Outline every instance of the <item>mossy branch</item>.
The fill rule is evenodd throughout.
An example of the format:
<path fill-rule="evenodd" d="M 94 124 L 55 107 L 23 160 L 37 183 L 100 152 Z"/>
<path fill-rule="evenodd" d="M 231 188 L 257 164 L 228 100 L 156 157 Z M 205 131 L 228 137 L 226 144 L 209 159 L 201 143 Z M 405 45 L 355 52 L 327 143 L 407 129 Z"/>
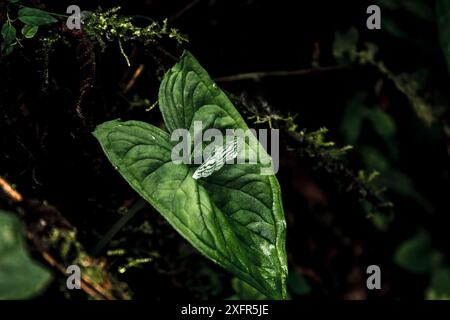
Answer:
<path fill-rule="evenodd" d="M 17 206 L 17 209 L 26 224 L 26 234 L 35 249 L 40 253 L 47 264 L 61 272 L 66 277 L 66 268 L 70 265 L 78 265 L 81 269 L 81 289 L 93 299 L 107 300 L 126 299 L 131 299 L 130 294 L 126 284 L 120 282 L 111 275 L 107 270 L 106 263 L 102 260 L 92 258 L 86 251 L 83 246 L 79 241 L 77 235 L 77 231 L 64 217 L 56 208 L 45 203 L 34 199 L 26 199 L 12 186 L 7 181 L 0 177 L 0 187 L 9 200 Z"/>
<path fill-rule="evenodd" d="M 390 213 L 390 209 L 393 205 L 382 197 L 379 190 L 375 190 L 370 184 L 377 174 L 369 174 L 370 179 L 362 179 L 361 177 L 366 175 L 355 171 L 349 168 L 345 162 L 344 155 L 353 148 L 351 146 L 337 147 L 334 142 L 326 141 L 325 135 L 328 131 L 325 127 L 313 132 L 308 132 L 304 129 L 301 131 L 295 121 L 296 116 L 288 115 L 283 115 L 272 110 L 269 104 L 260 98 L 258 102 L 249 102 L 248 99 L 231 95 L 234 102 L 247 117 L 256 121 L 254 122 L 260 124 L 266 123 L 271 128 L 276 128 L 281 130 L 287 147 L 292 150 L 302 159 L 310 163 L 312 168 L 326 171 L 341 188 L 348 192 L 355 193 L 360 200 L 364 200 L 371 204 L 373 211 Z"/>

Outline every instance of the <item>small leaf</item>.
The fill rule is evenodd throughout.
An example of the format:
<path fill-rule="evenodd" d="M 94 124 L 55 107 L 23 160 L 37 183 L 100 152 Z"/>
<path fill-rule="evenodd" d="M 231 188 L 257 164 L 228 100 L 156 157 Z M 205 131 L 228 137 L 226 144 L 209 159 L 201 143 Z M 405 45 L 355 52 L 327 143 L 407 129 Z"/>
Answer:
<path fill-rule="evenodd" d="M 46 12 L 42 10 L 38 9 L 25 7 L 26 8 L 21 8 L 18 13 L 18 19 L 24 23 L 30 25 L 35 26 L 44 25 L 57 22 L 57 19 L 56 19 Z"/>
<path fill-rule="evenodd" d="M 433 21 L 434 17 L 433 9 L 426 1 L 420 0 L 407 0 L 402 2 L 404 9 L 412 14 L 417 17 L 426 21 Z"/>
<path fill-rule="evenodd" d="M 380 5 L 383 9 L 396 10 L 400 10 L 403 12 L 408 12 L 414 16 L 418 18 L 422 19 L 426 21 L 433 21 L 433 11 L 429 4 L 425 1 L 421 0 L 376 0 L 375 2 Z M 384 19 L 383 21 L 383 27 L 384 25 Z"/>
<path fill-rule="evenodd" d="M 447 0 L 437 0 L 437 9 L 436 9 L 438 29 L 440 42 L 445 58 L 447 62 L 449 72 L 450 74 L 450 2 Z"/>
<path fill-rule="evenodd" d="M 1 33 L 3 37 L 5 45 L 7 46 L 11 44 L 16 38 L 16 31 L 15 27 L 10 24 L 7 21 L 3 26 L 1 30 Z"/>
<path fill-rule="evenodd" d="M 342 33 L 336 32 L 334 41 L 333 46 L 333 52 L 334 56 L 339 63 L 343 65 L 349 64 L 354 62 L 356 58 L 358 41 L 359 39 L 359 33 L 356 28 L 352 27 L 348 32 Z"/>
<path fill-rule="evenodd" d="M 412 238 L 404 242 L 397 250 L 394 257 L 396 264 L 413 273 L 420 274 L 426 273 L 431 271 L 435 265 L 439 264 L 440 256 L 431 246 L 431 240 L 428 234 L 424 232 L 420 232 Z"/>
<path fill-rule="evenodd" d="M 21 224 L 17 217 L 12 214 L 0 210 L 0 299 L 25 299 L 34 297 L 42 291 L 51 280 L 51 274 L 43 267 L 32 260 L 29 256 L 25 248 L 24 238 Z"/>
<path fill-rule="evenodd" d="M 340 130 L 346 144 L 351 145 L 355 145 L 358 141 L 361 134 L 364 117 L 367 107 L 365 107 L 364 102 L 366 98 L 366 94 L 358 92 L 347 105 L 344 115 L 341 121 Z"/>
<path fill-rule="evenodd" d="M 122 122 L 115 120 L 99 125 L 94 133 L 110 161 L 134 189 L 160 212 L 176 230 L 204 255 L 236 275 L 266 296 L 275 299 L 287 299 L 286 285 L 287 267 L 285 245 L 285 223 L 278 181 L 274 175 L 261 175 L 262 163 L 227 165 L 206 178 L 197 180 L 192 177 L 196 167 L 185 164 L 177 164 L 171 161 L 171 152 L 174 145 L 169 139 L 169 134 L 151 125 L 137 121 Z M 227 129 L 248 129 L 243 119 L 226 96 L 215 84 L 193 56 L 185 52 L 180 61 L 165 76 L 160 86 L 159 102 L 165 123 L 170 132 L 179 128 L 191 130 L 194 121 L 202 121 L 206 128 Z"/>
<path fill-rule="evenodd" d="M 38 26 L 26 25 L 22 28 L 21 32 L 25 37 L 29 39 L 34 37 L 36 34 L 38 30 Z"/>
<path fill-rule="evenodd" d="M 14 48 L 11 44 L 10 46 L 6 47 L 7 48 L 3 50 L 4 57 L 5 56 L 6 56 L 12 53 Z"/>
<path fill-rule="evenodd" d="M 367 108 L 365 111 L 365 116 L 371 123 L 373 128 L 380 137 L 385 141 L 386 147 L 389 152 L 391 157 L 395 160 L 398 156 L 398 147 L 395 141 L 395 136 L 397 131 L 397 127 L 395 122 L 391 115 L 390 115 L 379 108 Z"/>
<path fill-rule="evenodd" d="M 1 32 L 3 39 L 3 41 L 1 45 L 1 50 L 3 54 L 5 56 L 9 54 L 13 51 L 13 47 L 12 45 L 16 39 L 16 30 L 10 23 L 6 22 L 2 27 Z"/>
<path fill-rule="evenodd" d="M 433 271 L 431 279 L 431 284 L 427 291 L 427 299 L 432 300 L 450 300 L 450 267 L 439 267 L 437 270 Z"/>
<path fill-rule="evenodd" d="M 21 0 L 7 0 L 7 2 L 12 3 L 16 3 L 20 1 Z"/>
<path fill-rule="evenodd" d="M 368 145 L 363 145 L 358 148 L 360 154 L 367 168 L 371 168 L 380 172 L 384 173 L 391 169 L 391 165 L 389 161 L 384 154 L 383 154 L 376 148 L 372 146 Z"/>
<path fill-rule="evenodd" d="M 291 272 L 288 277 L 288 287 L 292 293 L 294 293 L 298 295 L 306 295 L 310 293 L 311 292 L 311 288 L 308 282 L 302 274 L 297 272 Z"/>
<path fill-rule="evenodd" d="M 404 29 L 404 24 L 403 24 L 397 20 L 384 15 L 383 20 L 383 31 L 392 36 L 398 38 L 406 40 L 410 40 L 410 34 L 406 31 Z"/>

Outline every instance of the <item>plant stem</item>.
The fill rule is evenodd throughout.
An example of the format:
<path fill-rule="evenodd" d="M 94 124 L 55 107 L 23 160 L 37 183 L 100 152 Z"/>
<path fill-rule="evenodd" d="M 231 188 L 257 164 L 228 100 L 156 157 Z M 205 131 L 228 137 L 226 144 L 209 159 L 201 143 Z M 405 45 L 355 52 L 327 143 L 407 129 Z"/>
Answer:
<path fill-rule="evenodd" d="M 45 11 L 47 14 L 60 17 L 68 18 L 71 16 L 62 14 L 50 12 L 45 10 L 40 9 L 38 10 Z M 17 5 L 21 8 L 31 8 L 26 6 L 25 5 L 17 4 L 16 4 Z"/>
<path fill-rule="evenodd" d="M 139 199 L 133 206 L 129 211 L 125 214 L 114 224 L 97 244 L 93 250 L 92 253 L 93 256 L 97 256 L 108 244 L 112 239 L 135 215 L 139 211 L 144 208 L 147 203 L 144 199 Z"/>
<path fill-rule="evenodd" d="M 327 67 L 319 67 L 307 69 L 292 70 L 272 71 L 264 72 L 266 71 L 258 72 L 252 72 L 233 75 L 216 78 L 214 80 L 217 82 L 227 82 L 247 80 L 251 80 L 258 81 L 263 78 L 270 77 L 281 77 L 294 76 L 305 75 L 319 72 L 337 70 L 342 69 L 342 66 L 331 66 Z"/>
<path fill-rule="evenodd" d="M 118 38 L 118 42 L 120 50 L 120 51 L 122 55 L 125 59 L 128 67 L 132 66 L 131 65 L 129 59 L 124 50 L 120 38 Z"/>

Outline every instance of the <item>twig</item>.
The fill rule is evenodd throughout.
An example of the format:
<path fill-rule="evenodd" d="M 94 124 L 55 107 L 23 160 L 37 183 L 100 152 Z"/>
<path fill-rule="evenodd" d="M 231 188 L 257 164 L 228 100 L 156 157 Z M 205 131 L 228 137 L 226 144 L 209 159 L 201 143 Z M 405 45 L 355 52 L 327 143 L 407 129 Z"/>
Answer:
<path fill-rule="evenodd" d="M 92 298 L 97 299 L 116 300 L 115 296 L 109 288 L 111 285 L 111 279 L 104 269 L 102 270 L 105 276 L 103 281 L 108 285 L 104 286 L 91 279 L 84 271 L 81 276 L 81 289 Z M 28 229 L 27 236 L 33 244 L 35 248 L 40 252 L 44 260 L 51 266 L 58 270 L 66 276 L 66 269 L 64 266 L 65 262 L 59 262 L 49 252 L 50 248 L 46 242 L 39 237 L 36 233 Z M 41 221 L 45 221 L 45 216 L 40 212 L 40 208 L 33 205 L 39 201 L 32 200 L 30 201 L 24 201 L 24 197 L 0 176 L 0 187 L 11 200 L 16 203 L 23 202 L 25 206 L 23 209 L 25 212 L 32 211 L 34 207 L 37 214 L 42 214 Z M 63 225 L 70 226 L 69 222 L 54 208 L 52 207 L 52 214 L 57 214 L 60 219 L 62 219 L 61 224 Z M 84 255 L 83 259 L 92 262 L 91 264 L 99 264 L 96 260 L 86 255 Z M 129 297 L 126 293 L 118 292 L 119 298 L 125 299 L 129 299 Z M 51 225 L 47 220 L 44 225 Z"/>
<path fill-rule="evenodd" d="M 338 70 L 344 68 L 340 66 L 330 66 L 328 67 L 321 67 L 306 69 L 293 70 L 287 71 L 288 70 L 281 71 L 253 72 L 237 74 L 228 76 L 220 77 L 213 79 L 217 82 L 227 82 L 248 80 L 259 81 L 263 78 L 272 77 L 283 77 L 294 76 L 307 75 L 320 72 Z"/>
<path fill-rule="evenodd" d="M 169 18 L 170 23 L 171 22 L 177 19 L 183 15 L 188 11 L 191 9 L 201 1 L 199 0 L 193 0 L 175 14 Z"/>
<path fill-rule="evenodd" d="M 127 84 L 124 90 L 124 93 L 127 93 L 134 85 L 136 81 L 141 74 L 144 68 L 144 64 L 140 64 L 138 68 L 137 68 L 129 82 Z"/>
<path fill-rule="evenodd" d="M 15 202 L 19 202 L 23 201 L 23 199 L 22 195 L 15 190 L 8 182 L 1 177 L 0 178 L 0 186 L 5 193 L 11 200 Z"/>
<path fill-rule="evenodd" d="M 91 297 L 95 299 L 106 300 L 116 300 L 112 296 L 108 294 L 104 295 L 100 292 L 96 291 L 96 289 L 92 288 L 88 281 L 86 281 L 86 278 L 89 278 L 84 274 L 83 273 L 80 280 L 81 284 L 81 289 Z M 66 274 L 66 270 L 63 265 L 62 265 L 55 260 L 48 252 L 42 251 L 41 253 L 44 260 L 51 266 L 55 268 L 61 272 L 61 273 Z M 33 238 L 31 233 L 29 233 L 28 236 L 32 241 L 37 240 Z"/>
<path fill-rule="evenodd" d="M 112 239 L 135 215 L 140 210 L 145 207 L 146 203 L 142 198 L 134 204 L 132 208 L 115 223 L 98 243 L 92 252 L 93 256 L 95 256 L 99 254 Z"/>
<path fill-rule="evenodd" d="M 392 204 L 384 199 L 374 190 L 360 180 L 353 170 L 351 170 L 341 159 L 330 156 L 330 150 L 317 145 L 307 139 L 305 134 L 296 130 L 297 126 L 293 119 L 296 117 L 289 117 L 278 115 L 272 111 L 269 105 L 265 105 L 265 101 L 260 101 L 259 104 L 249 104 L 242 98 L 230 95 L 235 103 L 241 107 L 241 111 L 245 114 L 259 117 L 266 114 L 267 123 L 276 128 L 280 129 L 287 139 L 286 145 L 293 149 L 298 156 L 307 161 L 314 167 L 320 167 L 329 174 L 334 176 L 336 181 L 341 183 L 345 188 L 346 192 L 354 192 L 360 199 L 364 199 L 370 203 L 376 209 L 386 213 L 390 212 Z"/>

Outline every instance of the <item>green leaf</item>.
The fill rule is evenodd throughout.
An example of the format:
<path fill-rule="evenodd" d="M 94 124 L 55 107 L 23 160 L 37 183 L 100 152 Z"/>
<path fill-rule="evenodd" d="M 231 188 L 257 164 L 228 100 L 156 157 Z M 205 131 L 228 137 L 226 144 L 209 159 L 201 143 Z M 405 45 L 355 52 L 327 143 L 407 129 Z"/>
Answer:
<path fill-rule="evenodd" d="M 383 154 L 376 148 L 372 146 L 368 145 L 361 145 L 358 149 L 362 159 L 367 167 L 378 171 L 383 174 L 392 168 L 389 161 L 384 154 Z"/>
<path fill-rule="evenodd" d="M 450 268 L 446 266 L 444 267 L 440 267 L 432 273 L 431 284 L 427 291 L 426 295 L 428 300 L 450 300 Z"/>
<path fill-rule="evenodd" d="M 166 126 L 171 133 L 174 129 L 183 128 L 189 129 L 195 120 L 202 120 L 208 124 L 205 129 L 212 127 L 219 129 L 228 128 L 248 128 L 241 116 L 226 96 L 210 78 L 207 73 L 190 53 L 185 52 L 180 60 L 165 76 L 161 84 L 159 92 L 160 107 Z"/>
<path fill-rule="evenodd" d="M 12 53 L 14 48 L 12 45 L 5 48 L 3 47 L 3 43 L 2 46 L 3 55 L 6 56 Z"/>
<path fill-rule="evenodd" d="M 2 27 L 2 33 L 3 41 L 2 45 L 3 49 L 5 49 L 9 47 L 16 39 L 16 28 L 13 27 L 9 22 L 5 22 L 5 23 Z"/>
<path fill-rule="evenodd" d="M 36 34 L 38 30 L 38 26 L 26 25 L 22 28 L 21 32 L 25 37 L 29 39 L 34 37 Z"/>
<path fill-rule="evenodd" d="M 398 154 L 398 148 L 395 142 L 395 136 L 397 131 L 397 127 L 395 122 L 391 115 L 376 107 L 374 108 L 367 108 L 365 114 L 366 118 L 371 122 L 373 128 L 376 132 L 384 141 L 392 157 L 396 158 Z"/>
<path fill-rule="evenodd" d="M 450 74 L 450 2 L 447 0 L 437 0 L 437 7 L 436 12 L 440 43 L 446 59 L 448 68 Z"/>
<path fill-rule="evenodd" d="M 46 269 L 35 262 L 30 258 L 26 250 L 22 230 L 21 224 L 17 217 L 12 214 L 0 210 L 0 299 L 25 299 L 34 297 L 42 291 L 51 280 L 51 275 Z"/>
<path fill-rule="evenodd" d="M 336 59 L 340 64 L 344 65 L 352 63 L 356 60 L 357 52 L 357 48 L 359 37 L 359 31 L 353 27 L 346 32 L 347 33 L 342 33 L 336 32 L 334 41 L 333 46 L 333 54 Z"/>
<path fill-rule="evenodd" d="M 136 121 L 123 122 L 116 120 L 99 125 L 94 133 L 110 161 L 133 188 L 159 211 L 178 232 L 203 254 L 251 285 L 270 298 L 283 299 L 287 297 L 285 282 L 287 274 L 287 267 L 285 247 L 285 223 L 278 181 L 274 175 L 261 175 L 262 164 L 240 164 L 226 165 L 219 171 L 204 179 L 195 180 L 191 177 L 197 166 L 176 164 L 171 161 L 171 153 L 174 143 L 169 141 L 169 134 L 151 125 Z M 165 76 L 160 86 L 159 102 L 167 128 L 171 131 L 180 128 L 192 129 L 193 121 L 203 121 L 207 128 L 223 129 L 230 128 L 248 129 L 243 119 L 226 96 L 212 81 L 209 76 L 191 54 L 185 52 L 180 61 Z"/>
<path fill-rule="evenodd" d="M 382 9 L 397 10 L 402 10 L 402 12 L 406 11 L 410 13 L 414 16 L 418 18 L 422 19 L 426 21 L 433 21 L 433 10 L 426 1 L 420 0 L 395 0 L 397 1 L 389 0 L 377 0 L 376 3 L 380 5 Z M 383 19 L 383 27 L 384 25 L 384 17 Z"/>
<path fill-rule="evenodd" d="M 382 22 L 383 24 L 383 28 L 382 26 L 383 31 L 392 36 L 395 37 L 405 40 L 409 40 L 410 39 L 410 35 L 408 32 L 404 30 L 404 24 L 403 24 L 397 20 L 389 17 L 388 16 L 384 16 Z"/>
<path fill-rule="evenodd" d="M 20 1 L 21 0 L 7 0 L 7 2 L 12 3 L 16 3 Z"/>
<path fill-rule="evenodd" d="M 366 98 L 366 94 L 358 92 L 352 99 L 349 103 L 345 110 L 344 116 L 341 121 L 340 130 L 346 144 L 351 145 L 356 145 L 361 134 L 363 121 L 367 107 L 365 107 L 364 102 Z"/>
<path fill-rule="evenodd" d="M 265 300 L 268 298 L 267 297 L 251 286 L 238 278 L 233 278 L 232 281 L 232 287 L 236 294 L 232 296 L 228 299 L 235 300 Z"/>
<path fill-rule="evenodd" d="M 416 201 L 425 211 L 429 212 L 433 212 L 433 207 L 432 203 L 421 194 L 414 184 L 412 178 L 399 170 L 392 167 L 383 173 L 381 181 L 385 187 L 394 192 L 404 197 L 408 197 L 412 200 Z"/>
<path fill-rule="evenodd" d="M 401 8 L 401 4 L 399 0 L 377 0 L 374 2 L 387 9 L 393 10 L 396 10 Z"/>
<path fill-rule="evenodd" d="M 431 244 L 431 240 L 429 236 L 426 232 L 419 232 L 412 238 L 402 243 L 395 253 L 394 260 L 396 264 L 412 273 L 421 274 L 429 272 L 437 265 L 440 263 L 441 257 L 439 253 L 432 248 Z"/>
<path fill-rule="evenodd" d="M 57 19 L 56 19 L 46 12 L 39 9 L 24 7 L 26 8 L 21 8 L 18 12 L 18 19 L 24 23 L 30 25 L 35 26 L 44 25 L 57 22 Z"/>
<path fill-rule="evenodd" d="M 433 7 L 429 7 L 431 6 L 425 1 L 421 0 L 403 0 L 402 3 L 404 9 L 412 14 L 417 17 L 426 21 L 433 21 L 434 17 Z"/>
<path fill-rule="evenodd" d="M 311 288 L 308 282 L 304 276 L 300 273 L 296 272 L 291 272 L 288 277 L 288 281 L 287 281 L 290 292 L 300 295 L 306 295 L 310 293 L 311 293 Z"/>

